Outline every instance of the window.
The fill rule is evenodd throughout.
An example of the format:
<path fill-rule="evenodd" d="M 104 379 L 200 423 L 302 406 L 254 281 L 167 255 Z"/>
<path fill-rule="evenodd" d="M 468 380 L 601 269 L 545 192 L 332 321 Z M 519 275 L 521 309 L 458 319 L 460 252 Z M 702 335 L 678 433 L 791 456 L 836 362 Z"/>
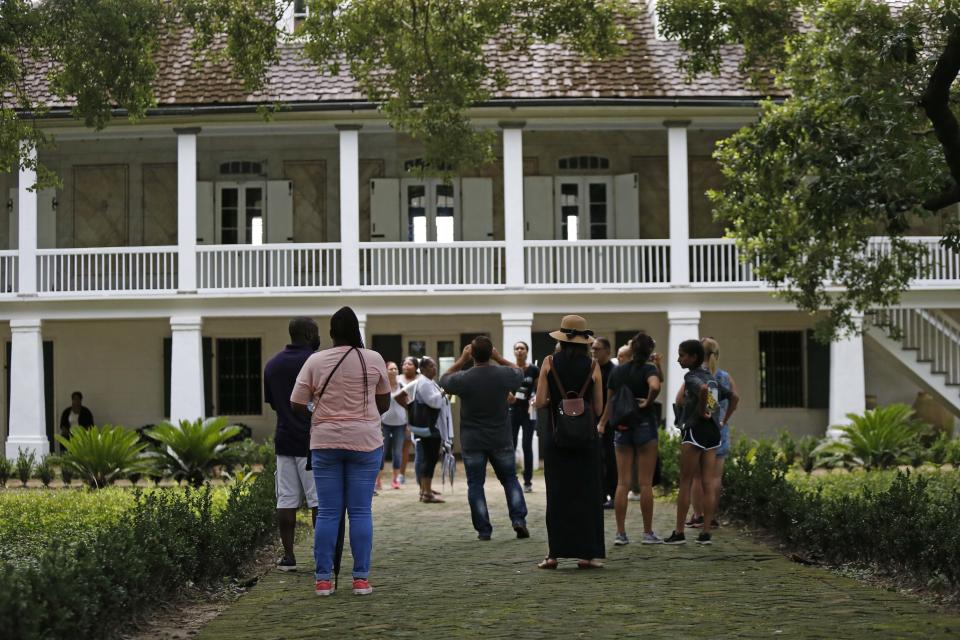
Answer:
<path fill-rule="evenodd" d="M 454 184 L 447 184 L 438 179 L 433 178 L 424 180 L 404 179 L 404 198 L 403 205 L 406 213 L 408 241 L 420 243 L 429 242 L 454 242 L 456 235 L 456 214 L 458 191 Z"/>
<path fill-rule="evenodd" d="M 805 406 L 804 397 L 804 331 L 760 331 L 759 336 L 760 378 L 760 408 L 801 408 Z"/>
<path fill-rule="evenodd" d="M 220 164 L 220 175 L 256 175 L 260 176 L 265 175 L 262 162 L 250 161 L 229 161 Z"/>
<path fill-rule="evenodd" d="M 301 30 L 309 14 L 309 9 L 306 0 L 294 0 L 293 7 L 293 33 L 296 34 Z"/>
<path fill-rule="evenodd" d="M 261 343 L 260 338 L 238 338 L 234 339 L 216 339 L 217 401 L 218 413 L 222 415 L 258 415 L 262 414 Z"/>
<path fill-rule="evenodd" d="M 560 158 L 558 162 L 558 168 L 561 170 L 601 170 L 609 168 L 609 159 L 604 157 L 596 156 L 573 156 Z"/>
<path fill-rule="evenodd" d="M 222 182 L 218 184 L 218 212 L 220 239 L 220 244 L 243 244 L 262 245 L 264 238 L 264 207 L 265 185 L 261 182 L 250 183 Z"/>

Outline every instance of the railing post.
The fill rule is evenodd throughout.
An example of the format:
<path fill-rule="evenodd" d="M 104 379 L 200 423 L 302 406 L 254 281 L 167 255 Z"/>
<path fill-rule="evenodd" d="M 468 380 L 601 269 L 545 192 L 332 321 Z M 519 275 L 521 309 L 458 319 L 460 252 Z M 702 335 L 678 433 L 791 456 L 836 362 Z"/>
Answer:
<path fill-rule="evenodd" d="M 362 125 L 346 124 L 335 125 L 339 133 L 340 213 L 340 233 L 342 288 L 346 290 L 356 290 L 360 288 L 359 231 L 359 132 Z"/>
<path fill-rule="evenodd" d="M 863 315 L 854 317 L 858 332 L 831 343 L 830 352 L 829 407 L 828 415 L 827 437 L 838 438 L 842 434 L 836 427 L 848 425 L 851 421 L 847 417 L 847 413 L 862 414 L 865 409 L 865 375 L 862 331 Z"/>
<path fill-rule="evenodd" d="M 18 185 L 18 243 L 19 273 L 18 296 L 35 296 L 37 292 L 37 262 L 38 192 L 36 188 L 37 176 L 36 168 L 37 156 L 36 146 L 24 141 L 21 145 L 27 157 L 27 164 L 21 163 L 19 168 Z"/>
<path fill-rule="evenodd" d="M 506 282 L 507 288 L 520 288 L 524 286 L 525 277 L 524 270 L 524 224 L 523 181 L 523 160 L 522 129 L 526 123 L 522 122 L 500 122 L 503 133 L 504 206 L 504 234 L 505 244 Z"/>
<path fill-rule="evenodd" d="M 10 392 L 9 417 L 9 428 L 5 451 L 6 458 L 15 459 L 20 448 L 34 451 L 39 457 L 50 452 L 45 419 L 45 397 L 43 347 L 40 318 L 24 319 L 14 319 L 10 321 L 11 339 L 11 361 L 9 375 Z"/>
<path fill-rule="evenodd" d="M 690 121 L 665 121 L 663 125 L 667 128 L 668 142 L 669 210 L 671 284 L 675 286 L 686 286 L 690 284 L 689 261 L 689 217 L 687 129 Z"/>
<path fill-rule="evenodd" d="M 201 129 L 198 127 L 174 128 L 177 138 L 177 159 L 178 181 L 177 199 L 178 223 L 178 283 L 177 287 L 178 293 L 195 293 L 197 289 L 197 274 L 196 270 L 197 254 L 197 137 Z"/>

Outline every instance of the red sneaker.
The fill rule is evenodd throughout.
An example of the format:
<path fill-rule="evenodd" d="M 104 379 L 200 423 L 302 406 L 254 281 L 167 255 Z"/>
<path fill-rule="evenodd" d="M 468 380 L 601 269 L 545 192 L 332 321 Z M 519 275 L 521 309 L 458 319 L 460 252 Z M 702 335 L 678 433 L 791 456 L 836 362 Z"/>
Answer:
<path fill-rule="evenodd" d="M 331 580 L 317 580 L 315 584 L 315 591 L 316 595 L 321 596 L 330 596 L 334 594 L 335 589 Z"/>
<path fill-rule="evenodd" d="M 357 578 L 353 578 L 353 593 L 356 595 L 369 595 L 373 593 L 373 588 L 367 579 Z"/>
<path fill-rule="evenodd" d="M 398 480 L 394 479 L 391 483 L 391 488 L 396 490 L 400 489 L 400 484 Z"/>

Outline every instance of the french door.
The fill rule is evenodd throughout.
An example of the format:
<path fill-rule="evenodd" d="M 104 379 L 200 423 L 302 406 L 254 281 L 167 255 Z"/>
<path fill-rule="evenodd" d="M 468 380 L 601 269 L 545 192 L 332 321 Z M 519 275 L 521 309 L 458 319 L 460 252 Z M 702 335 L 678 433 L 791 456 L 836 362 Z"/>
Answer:
<path fill-rule="evenodd" d="M 216 188 L 216 235 L 218 244 L 246 244 L 259 245 L 264 243 L 265 202 L 266 182 L 218 182 Z"/>

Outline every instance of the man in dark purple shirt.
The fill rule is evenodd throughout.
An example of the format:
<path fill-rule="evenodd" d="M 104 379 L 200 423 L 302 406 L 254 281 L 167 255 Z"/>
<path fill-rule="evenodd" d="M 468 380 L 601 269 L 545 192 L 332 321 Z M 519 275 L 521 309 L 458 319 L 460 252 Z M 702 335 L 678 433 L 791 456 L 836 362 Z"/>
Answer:
<path fill-rule="evenodd" d="M 297 567 L 293 548 L 296 520 L 296 513 L 304 498 L 311 509 L 314 522 L 316 518 L 317 504 L 316 488 L 311 471 L 306 469 L 309 452 L 310 416 L 299 416 L 292 411 L 289 400 L 298 375 L 304 363 L 319 348 L 320 342 L 318 326 L 314 320 L 304 317 L 296 317 L 289 322 L 290 344 L 268 361 L 264 371 L 264 396 L 277 415 L 275 442 L 277 462 L 276 484 L 277 494 L 277 517 L 284 555 L 277 563 L 278 569 L 286 571 L 295 571 Z"/>

